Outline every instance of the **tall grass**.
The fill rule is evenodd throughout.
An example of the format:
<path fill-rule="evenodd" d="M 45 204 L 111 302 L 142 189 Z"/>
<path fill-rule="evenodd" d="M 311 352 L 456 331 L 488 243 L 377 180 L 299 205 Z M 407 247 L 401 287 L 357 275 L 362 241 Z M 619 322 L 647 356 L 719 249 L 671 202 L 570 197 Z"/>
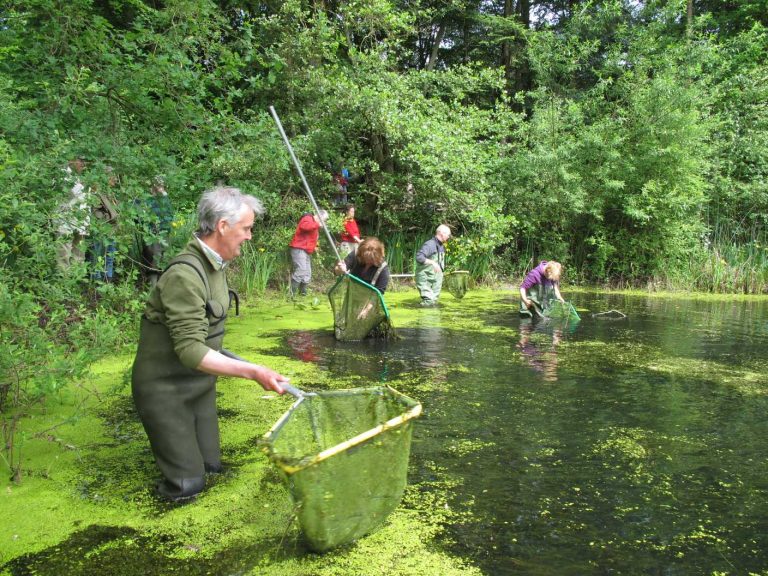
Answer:
<path fill-rule="evenodd" d="M 412 268 L 406 256 L 410 243 L 402 232 L 398 232 L 387 236 L 385 244 L 386 254 L 386 258 L 390 271 L 395 274 L 408 273 L 412 272 Z"/>
<path fill-rule="evenodd" d="M 470 277 L 477 280 L 482 280 L 488 277 L 491 273 L 493 260 L 493 255 L 489 253 L 476 253 L 466 257 L 462 263 L 461 269 L 469 271 Z"/>
<path fill-rule="evenodd" d="M 263 246 L 257 246 L 253 243 L 243 243 L 242 252 L 236 263 L 237 269 L 234 281 L 240 293 L 248 297 L 263 295 L 279 267 L 278 257 L 275 253 L 267 251 Z"/>
<path fill-rule="evenodd" d="M 737 245 L 733 244 L 714 246 L 707 254 L 698 272 L 700 277 L 696 283 L 696 289 L 714 292 L 729 292 L 749 294 L 755 294 L 765 292 L 768 288 L 768 248 L 758 242 L 753 242 L 745 245 Z"/>
<path fill-rule="evenodd" d="M 676 270 L 670 271 L 668 281 L 671 287 L 689 289 L 708 292 L 727 293 L 759 294 L 768 292 L 768 237 L 764 234 L 754 234 L 752 239 L 742 242 L 720 230 L 713 235 L 712 240 L 705 238 L 699 250 Z"/>

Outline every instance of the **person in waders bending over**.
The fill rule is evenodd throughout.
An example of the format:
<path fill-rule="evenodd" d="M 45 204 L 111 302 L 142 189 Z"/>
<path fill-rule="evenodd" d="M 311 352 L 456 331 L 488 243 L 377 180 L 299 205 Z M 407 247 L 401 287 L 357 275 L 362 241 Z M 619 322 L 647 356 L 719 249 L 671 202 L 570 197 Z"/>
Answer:
<path fill-rule="evenodd" d="M 256 381 L 265 389 L 282 394 L 286 377 L 266 367 L 231 358 L 221 353 L 225 322 L 230 298 L 225 269 L 229 262 L 240 254 L 242 244 L 250 238 L 255 217 L 264 212 L 261 202 L 236 188 L 217 187 L 204 193 L 198 205 L 198 230 L 182 252 L 170 262 L 150 293 L 141 322 L 140 338 L 132 372 L 132 394 L 138 413 L 148 437 L 154 457 L 163 477 L 156 490 L 164 497 L 174 501 L 191 499 L 204 489 L 206 473 L 222 472 L 218 422 L 215 399 L 217 376 L 237 377 Z"/>
<path fill-rule="evenodd" d="M 534 313 L 539 316 L 548 308 L 553 300 L 565 302 L 559 290 L 559 284 L 563 269 L 561 263 L 553 261 L 542 261 L 527 274 L 520 286 L 520 315 L 524 317 L 533 317 Z"/>

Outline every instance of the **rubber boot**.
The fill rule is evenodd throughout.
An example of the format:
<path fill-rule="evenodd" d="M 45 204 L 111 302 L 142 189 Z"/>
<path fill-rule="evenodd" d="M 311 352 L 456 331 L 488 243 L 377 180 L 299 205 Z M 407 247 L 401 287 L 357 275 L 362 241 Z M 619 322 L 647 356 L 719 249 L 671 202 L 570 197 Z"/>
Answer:
<path fill-rule="evenodd" d="M 297 296 L 299 291 L 300 283 L 294 280 L 291 280 L 290 290 L 291 296 L 293 299 Z"/>
<path fill-rule="evenodd" d="M 182 502 L 190 500 L 197 496 L 205 487 L 205 477 L 195 477 L 193 478 L 183 478 L 165 479 L 158 484 L 157 489 L 158 493 L 166 499 L 173 502 Z"/>
<path fill-rule="evenodd" d="M 299 292 L 301 296 L 306 296 L 307 294 L 307 283 L 303 283 L 302 281 L 299 286 Z"/>

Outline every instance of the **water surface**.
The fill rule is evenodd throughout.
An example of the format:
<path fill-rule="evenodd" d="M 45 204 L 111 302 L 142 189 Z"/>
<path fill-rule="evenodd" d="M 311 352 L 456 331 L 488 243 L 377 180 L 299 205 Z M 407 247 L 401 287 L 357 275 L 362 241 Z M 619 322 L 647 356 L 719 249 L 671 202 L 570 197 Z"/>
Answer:
<path fill-rule="evenodd" d="M 357 375 L 361 385 L 385 382 L 423 402 L 425 412 L 415 431 L 406 506 L 432 506 L 445 529 L 440 543 L 492 575 L 662 574 L 671 575 L 764 573 L 768 566 L 768 388 L 766 352 L 768 341 L 768 306 L 765 301 L 705 300 L 579 293 L 567 296 L 583 313 L 578 324 L 521 320 L 507 294 L 478 301 L 469 294 L 461 303 L 422 311 L 412 326 L 398 329 L 402 339 L 392 343 L 337 343 L 327 333 L 293 332 L 285 340 L 290 354 L 344 377 Z M 591 315 L 616 309 L 627 316 L 622 319 Z"/>

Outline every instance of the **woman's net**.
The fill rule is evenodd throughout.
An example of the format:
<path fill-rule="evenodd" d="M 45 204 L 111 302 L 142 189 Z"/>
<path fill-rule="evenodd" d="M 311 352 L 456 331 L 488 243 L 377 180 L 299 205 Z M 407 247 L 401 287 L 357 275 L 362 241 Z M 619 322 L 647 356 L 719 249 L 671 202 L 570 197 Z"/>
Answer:
<path fill-rule="evenodd" d="M 392 332 L 389 313 L 381 293 L 377 288 L 350 274 L 342 275 L 328 293 L 334 317 L 334 331 L 336 339 L 343 341 L 354 341 L 363 340 L 372 333 L 387 335 Z"/>
<path fill-rule="evenodd" d="M 560 319 L 570 321 L 579 321 L 580 317 L 574 306 L 569 302 L 562 302 L 555 300 L 546 308 L 544 309 L 543 314 L 546 317 L 554 319 Z"/>

